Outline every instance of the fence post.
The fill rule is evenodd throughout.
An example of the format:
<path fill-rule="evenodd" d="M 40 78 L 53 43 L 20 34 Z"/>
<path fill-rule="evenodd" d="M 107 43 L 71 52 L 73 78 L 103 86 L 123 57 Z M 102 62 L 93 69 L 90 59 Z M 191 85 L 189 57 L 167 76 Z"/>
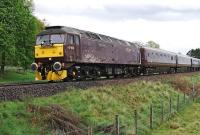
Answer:
<path fill-rule="evenodd" d="M 170 95 L 169 106 L 170 116 L 172 112 L 172 100 Z"/>
<path fill-rule="evenodd" d="M 134 116 L 135 122 L 134 120 L 135 124 L 135 135 L 137 135 L 138 125 L 137 121 L 138 123 L 137 119 L 138 121 L 138 117 L 137 110 L 135 110 L 134 112 Z"/>
<path fill-rule="evenodd" d="M 192 96 L 192 100 L 194 103 L 196 94 L 195 92 L 194 83 L 193 83 Z"/>
<path fill-rule="evenodd" d="M 5 94 L 4 97 L 4 101 L 7 101 L 7 98 Z"/>
<path fill-rule="evenodd" d="M 154 128 L 153 127 L 153 108 L 151 103 L 150 108 L 150 129 Z"/>
<path fill-rule="evenodd" d="M 163 123 L 164 119 L 164 105 L 162 101 L 161 106 L 161 123 Z"/>
<path fill-rule="evenodd" d="M 88 127 L 88 135 L 92 135 L 93 133 L 92 127 Z"/>
<path fill-rule="evenodd" d="M 115 129 L 116 127 L 115 131 L 115 135 L 119 135 L 119 115 L 116 115 L 115 122 L 115 127 L 116 125 Z"/>
<path fill-rule="evenodd" d="M 178 93 L 177 102 L 177 113 L 179 110 L 179 95 Z"/>
<path fill-rule="evenodd" d="M 186 93 L 184 91 L 184 105 L 186 102 Z"/>

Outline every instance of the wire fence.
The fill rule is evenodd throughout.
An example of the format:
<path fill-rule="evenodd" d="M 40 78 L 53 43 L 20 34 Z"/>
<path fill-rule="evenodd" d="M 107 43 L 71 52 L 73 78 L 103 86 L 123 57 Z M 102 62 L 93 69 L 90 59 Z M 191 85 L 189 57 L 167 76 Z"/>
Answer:
<path fill-rule="evenodd" d="M 163 123 L 174 117 L 176 114 L 184 110 L 185 107 L 191 105 L 191 103 L 195 102 L 196 98 L 197 91 L 193 90 L 189 95 L 185 93 L 181 94 L 178 94 L 172 97 L 171 95 L 168 99 L 168 101 L 164 101 L 160 100 L 160 103 L 151 103 L 148 107 L 138 110 L 134 110 L 132 119 L 132 126 L 128 125 L 127 124 L 120 121 L 120 115 L 116 115 L 113 119 L 113 121 L 109 123 L 111 124 L 105 125 L 88 127 L 83 134 L 84 135 L 135 135 L 143 135 L 150 134 L 152 129 L 154 129 L 158 127 Z M 65 132 L 66 135 L 77 135 L 74 130 L 69 132 Z"/>

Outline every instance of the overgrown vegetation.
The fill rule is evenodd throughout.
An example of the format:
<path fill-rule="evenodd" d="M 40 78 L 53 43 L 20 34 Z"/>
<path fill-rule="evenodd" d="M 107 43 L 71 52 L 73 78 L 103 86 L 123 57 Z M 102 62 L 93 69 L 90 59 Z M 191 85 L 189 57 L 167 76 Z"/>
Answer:
<path fill-rule="evenodd" d="M 28 70 L 24 70 L 21 68 L 11 67 L 7 67 L 5 68 L 5 72 L 4 74 L 0 74 L 0 84 L 3 83 L 7 83 L 22 82 L 33 81 L 35 80 L 34 73 L 32 71 Z"/>
<path fill-rule="evenodd" d="M 34 16 L 32 15 L 33 9 L 32 0 L 1 0 L 0 3 L 1 6 L 0 11 L 0 64 L 1 68 L 0 72 L 2 73 L 4 72 L 4 68 L 6 65 L 19 66 L 23 67 L 26 69 L 30 64 L 33 60 L 33 47 L 35 40 L 35 36 L 44 28 L 44 24 L 38 19 Z"/>
<path fill-rule="evenodd" d="M 27 71 L 22 73 L 14 71 L 9 71 L 5 73 L 1 76 L 0 77 L 0 83 L 6 83 L 17 82 L 21 82 L 34 81 L 34 75 L 31 71 Z"/>
<path fill-rule="evenodd" d="M 169 101 L 169 97 L 176 99 L 178 92 L 180 95 L 181 91 L 176 91 L 183 88 L 177 86 L 182 85 L 178 83 L 171 85 L 174 79 L 178 78 L 173 78 L 172 80 L 165 82 L 151 82 L 141 81 L 128 84 L 123 86 L 121 85 L 99 87 L 95 87 L 84 90 L 80 90 L 72 87 L 70 91 L 61 93 L 50 97 L 37 98 L 33 99 L 28 97 L 25 101 L 9 102 L 2 102 L 0 105 L 0 132 L 10 134 L 14 134 L 15 132 L 19 134 L 38 134 L 45 131 L 45 134 L 51 134 L 52 130 L 48 122 L 50 118 L 54 120 L 54 115 L 51 113 L 42 113 L 31 111 L 28 105 L 32 105 L 40 107 L 57 106 L 63 108 L 67 112 L 71 112 L 73 116 L 78 118 L 87 126 L 92 126 L 107 125 L 113 124 L 116 114 L 119 114 L 120 118 L 120 124 L 125 125 L 128 133 L 133 133 L 133 118 L 134 110 L 136 109 L 141 111 L 140 116 L 148 119 L 149 115 L 147 111 L 150 104 L 160 104 L 162 100 L 166 105 Z M 182 76 L 182 79 L 191 85 L 191 77 Z M 192 78 L 197 82 L 200 78 L 197 74 Z M 191 116 L 187 116 L 187 112 L 190 108 L 186 109 L 184 117 L 193 117 Z M 146 131 L 148 125 L 144 125 L 141 129 Z M 193 113 L 197 113 L 198 109 L 196 110 L 191 108 Z M 19 125 L 23 121 L 24 124 Z M 28 131 L 25 129 L 31 129 Z"/>
<path fill-rule="evenodd" d="M 153 130 L 153 135 L 196 135 L 200 134 L 200 114 L 199 116 L 200 108 L 200 103 L 194 103 L 194 104 L 186 109 L 185 110 L 185 111 L 179 114 L 173 119 L 167 122 L 162 126 L 154 131 Z"/>
<path fill-rule="evenodd" d="M 32 116 L 32 115 L 30 112 L 26 111 L 26 107 L 24 103 L 20 102 L 8 102 L 4 103 L 1 103 L 0 106 L 0 133 L 3 135 L 22 135 L 31 134 L 35 134 L 35 135 L 40 133 L 40 131 L 39 126 L 35 127 L 35 125 L 31 122 Z"/>

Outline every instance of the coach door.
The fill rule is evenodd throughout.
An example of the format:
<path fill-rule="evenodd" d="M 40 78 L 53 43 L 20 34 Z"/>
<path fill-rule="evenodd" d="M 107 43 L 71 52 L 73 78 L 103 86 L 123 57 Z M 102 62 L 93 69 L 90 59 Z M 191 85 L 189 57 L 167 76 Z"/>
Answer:
<path fill-rule="evenodd" d="M 69 61 L 75 61 L 79 60 L 80 54 L 79 55 L 80 49 L 80 39 L 79 35 L 71 34 L 67 34 L 67 54 L 66 54 L 68 62 Z"/>

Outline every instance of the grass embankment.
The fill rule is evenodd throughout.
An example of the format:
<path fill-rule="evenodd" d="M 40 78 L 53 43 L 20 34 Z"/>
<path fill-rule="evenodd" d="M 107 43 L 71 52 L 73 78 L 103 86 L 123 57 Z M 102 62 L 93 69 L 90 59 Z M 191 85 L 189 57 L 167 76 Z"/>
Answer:
<path fill-rule="evenodd" d="M 159 128 L 152 132 L 154 133 L 151 134 L 156 135 L 199 135 L 200 133 L 200 113 L 199 115 L 200 109 L 200 101 L 199 103 L 195 103 L 191 106 L 185 109 L 184 112 L 182 112 L 179 114 L 173 119 L 167 122 Z"/>
<path fill-rule="evenodd" d="M 15 82 L 23 82 L 30 81 L 34 81 L 35 77 L 34 78 L 34 73 L 30 71 L 22 71 L 21 69 L 21 71 L 16 68 L 10 68 L 6 69 L 6 70 L 4 74 L 0 74 L 0 83 L 4 83 Z"/>
<path fill-rule="evenodd" d="M 133 126 L 133 115 L 135 109 L 143 110 L 141 117 L 148 119 L 149 115 L 147 111 L 150 104 L 160 104 L 162 100 L 167 105 L 170 96 L 175 98 L 180 91 L 173 89 L 182 83 L 174 83 L 172 88 L 172 82 L 177 81 L 179 77 L 172 80 L 175 81 L 159 82 L 147 82 L 141 81 L 125 85 L 107 86 L 94 88 L 90 88 L 87 90 L 81 91 L 72 87 L 70 91 L 61 93 L 54 96 L 42 98 L 38 98 L 31 100 L 25 100 L 25 102 L 2 102 L 0 105 L 0 133 L 5 134 L 14 135 L 31 134 L 39 134 L 42 132 L 47 132 L 44 134 L 50 134 L 50 130 L 45 123 L 42 118 L 36 121 L 33 114 L 27 108 L 27 104 L 33 104 L 39 106 L 58 105 L 74 113 L 74 115 L 80 117 L 82 121 L 88 125 L 92 126 L 99 125 L 108 125 L 113 123 L 115 116 L 115 114 L 119 114 L 120 118 L 120 123 L 126 125 L 129 133 L 132 132 Z M 187 80 L 188 89 L 190 89 L 191 77 L 182 77 L 183 81 Z M 199 80 L 200 78 L 197 74 L 192 78 L 195 80 Z M 147 130 L 147 125 L 142 126 L 142 130 Z"/>

